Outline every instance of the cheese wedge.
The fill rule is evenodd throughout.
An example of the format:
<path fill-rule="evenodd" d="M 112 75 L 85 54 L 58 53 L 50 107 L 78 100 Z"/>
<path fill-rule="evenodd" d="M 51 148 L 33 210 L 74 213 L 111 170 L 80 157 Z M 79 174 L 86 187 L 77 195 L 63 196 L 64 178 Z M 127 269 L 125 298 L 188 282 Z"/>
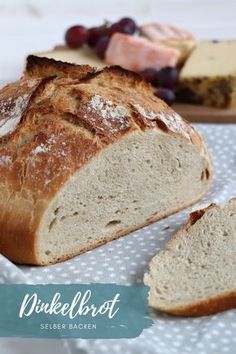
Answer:
<path fill-rule="evenodd" d="M 120 33 L 115 33 L 111 38 L 106 52 L 105 59 L 105 63 L 112 65 L 118 65 L 128 70 L 136 72 L 140 72 L 145 69 L 150 67 L 158 69 L 168 66 L 172 67 L 176 66 L 180 56 L 179 50 L 173 48 L 167 47 L 161 44 L 155 44 L 145 38 L 137 37 L 132 36 Z"/>
<path fill-rule="evenodd" d="M 86 46 L 81 47 L 83 48 L 77 49 L 71 49 L 67 47 L 63 46 L 60 46 L 56 47 L 51 51 L 41 52 L 36 54 L 37 56 L 44 57 L 51 59 L 58 60 L 69 63 L 81 65 L 90 65 L 94 67 L 101 68 L 105 67 L 106 66 L 104 62 L 100 59 L 96 55 L 93 50 Z"/>
<path fill-rule="evenodd" d="M 221 107 L 230 107 L 236 104 L 236 40 L 230 40 L 228 41 L 204 41 L 198 45 L 191 55 L 180 73 L 180 84 L 183 92 L 186 92 L 180 97 L 189 102 L 193 102 L 210 106 Z"/>
<path fill-rule="evenodd" d="M 179 64 L 183 63 L 192 51 L 196 44 L 196 39 L 191 33 L 184 29 L 172 25 L 157 23 L 153 23 L 151 24 L 144 25 L 140 27 L 140 33 L 154 43 L 158 44 L 162 44 L 179 50 L 181 54 L 179 58 Z"/>

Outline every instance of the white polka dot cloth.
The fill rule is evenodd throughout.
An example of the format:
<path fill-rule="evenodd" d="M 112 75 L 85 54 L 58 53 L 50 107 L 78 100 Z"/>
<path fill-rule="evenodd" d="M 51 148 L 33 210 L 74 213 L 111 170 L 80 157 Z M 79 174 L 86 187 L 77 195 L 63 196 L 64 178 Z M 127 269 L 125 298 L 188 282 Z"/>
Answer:
<path fill-rule="evenodd" d="M 160 221 L 113 242 L 60 264 L 46 267 L 16 267 L 2 257 L 0 261 L 0 283 L 15 283 L 19 282 L 40 283 L 65 283 L 112 282 L 129 285 L 142 282 L 143 275 L 151 258 L 162 249 L 165 243 L 186 220 L 191 207 L 164 220 Z M 113 354 L 117 353 L 128 354 L 232 354 L 236 354 L 236 309 L 213 316 L 193 319 L 177 318 L 165 315 L 154 316 L 154 326 L 144 331 L 137 339 L 103 340 L 69 340 L 61 342 L 64 353 L 93 354 Z M 196 127 L 204 136 L 212 153 L 215 171 L 214 185 L 201 202 L 193 207 L 211 202 L 223 203 L 236 194 L 236 125 L 204 125 L 200 124 Z M 16 346 L 16 339 L 9 340 L 0 339 L 1 354 L 28 353 L 27 346 L 32 348 L 33 340 L 17 339 L 20 344 Z M 55 348 L 55 353 L 60 353 L 57 341 L 41 341 L 41 351 L 44 344 L 43 352 L 53 354 Z M 13 349 L 9 350 L 12 342 Z M 35 341 L 38 347 L 39 340 Z"/>

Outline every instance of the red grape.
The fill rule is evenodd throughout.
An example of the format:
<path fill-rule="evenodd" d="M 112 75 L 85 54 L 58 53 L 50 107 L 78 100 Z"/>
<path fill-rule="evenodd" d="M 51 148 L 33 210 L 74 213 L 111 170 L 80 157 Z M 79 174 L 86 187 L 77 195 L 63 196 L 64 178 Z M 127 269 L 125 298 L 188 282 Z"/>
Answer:
<path fill-rule="evenodd" d="M 137 26 L 133 19 L 128 18 L 124 18 L 119 21 L 111 25 L 109 29 L 108 28 L 108 33 L 110 36 L 118 32 L 132 35 L 136 31 L 137 27 Z"/>
<path fill-rule="evenodd" d="M 104 36 L 100 38 L 97 43 L 95 47 L 95 51 L 98 56 L 102 59 L 105 57 L 105 53 L 109 43 L 109 38 L 110 40 L 109 36 Z"/>
<path fill-rule="evenodd" d="M 120 26 L 121 25 L 125 31 L 125 33 L 129 34 L 133 34 L 137 29 L 137 27 L 136 22 L 132 19 L 128 17 L 124 17 L 126 18 L 122 18 L 119 22 Z"/>
<path fill-rule="evenodd" d="M 88 36 L 88 40 L 87 42 L 90 47 L 94 47 L 100 38 L 103 34 L 102 28 L 100 27 L 93 27 L 88 30 L 89 34 Z"/>
<path fill-rule="evenodd" d="M 91 47 L 95 47 L 95 46 L 100 38 L 108 34 L 108 25 L 109 24 L 105 23 L 101 26 L 95 27 L 93 27 L 88 30 L 89 34 L 87 44 Z"/>
<path fill-rule="evenodd" d="M 143 71 L 142 71 L 141 75 L 145 81 L 149 82 L 150 83 L 154 86 L 158 85 L 157 84 L 158 72 L 159 71 L 154 68 L 147 68 Z"/>
<path fill-rule="evenodd" d="M 154 92 L 155 96 L 156 96 L 164 101 L 169 105 L 172 105 L 175 101 L 175 93 L 172 91 L 166 88 L 158 88 L 158 90 Z"/>
<path fill-rule="evenodd" d="M 170 67 L 165 67 L 159 71 L 158 78 L 158 86 L 167 88 L 172 89 L 176 88 L 178 81 L 178 72 L 176 68 Z"/>
<path fill-rule="evenodd" d="M 68 29 L 65 35 L 65 40 L 67 45 L 72 48 L 78 48 L 80 47 L 87 42 L 88 36 L 88 31 L 85 27 L 80 25 L 76 25 Z"/>
<path fill-rule="evenodd" d="M 108 31 L 108 35 L 110 36 L 113 35 L 113 34 L 118 32 L 121 33 L 126 33 L 123 28 L 120 24 L 120 23 L 117 22 L 113 24 L 109 27 Z"/>

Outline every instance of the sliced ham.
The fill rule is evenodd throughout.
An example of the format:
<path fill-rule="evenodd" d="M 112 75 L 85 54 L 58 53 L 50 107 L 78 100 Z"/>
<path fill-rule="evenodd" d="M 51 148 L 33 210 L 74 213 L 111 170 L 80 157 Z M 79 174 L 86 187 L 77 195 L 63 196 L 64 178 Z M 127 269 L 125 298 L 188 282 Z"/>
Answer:
<path fill-rule="evenodd" d="M 149 40 L 145 38 L 137 37 L 132 36 L 120 33 L 116 33 L 111 37 L 105 56 L 105 62 L 110 65 L 118 65 L 126 69 L 137 72 L 140 72 L 149 67 L 160 69 L 166 66 L 176 66 L 180 55 L 180 51 L 174 48 L 172 48 L 159 44 L 153 43 Z"/>

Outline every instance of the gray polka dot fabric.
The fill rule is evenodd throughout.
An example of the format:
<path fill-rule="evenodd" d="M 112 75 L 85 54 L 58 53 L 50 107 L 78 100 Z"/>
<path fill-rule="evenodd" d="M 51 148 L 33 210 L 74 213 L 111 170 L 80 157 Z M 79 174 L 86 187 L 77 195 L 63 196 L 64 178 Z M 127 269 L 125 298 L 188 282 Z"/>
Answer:
<path fill-rule="evenodd" d="M 0 261 L 0 283 L 62 283 L 66 284 L 73 283 L 110 282 L 129 285 L 142 282 L 143 275 L 151 258 L 162 249 L 167 241 L 173 234 L 187 219 L 189 212 L 194 208 L 190 208 L 135 232 L 127 236 L 63 263 L 46 267 L 17 267 L 1 256 Z M 236 354 L 236 310 L 231 310 L 213 316 L 190 319 L 173 317 L 161 314 L 153 316 L 154 323 L 152 327 L 144 331 L 140 337 L 134 339 L 106 340 L 69 340 L 63 342 L 64 353 L 93 354 L 113 354 L 117 353 L 128 354 L 228 354 Z M 199 203 L 195 205 L 194 210 L 200 206 L 214 202 L 222 204 L 232 197 L 236 195 L 236 125 L 206 125 L 198 124 L 197 128 L 205 138 L 213 158 L 215 172 L 213 185 L 211 189 Z M 50 343 L 50 354 L 53 354 L 53 343 Z"/>

